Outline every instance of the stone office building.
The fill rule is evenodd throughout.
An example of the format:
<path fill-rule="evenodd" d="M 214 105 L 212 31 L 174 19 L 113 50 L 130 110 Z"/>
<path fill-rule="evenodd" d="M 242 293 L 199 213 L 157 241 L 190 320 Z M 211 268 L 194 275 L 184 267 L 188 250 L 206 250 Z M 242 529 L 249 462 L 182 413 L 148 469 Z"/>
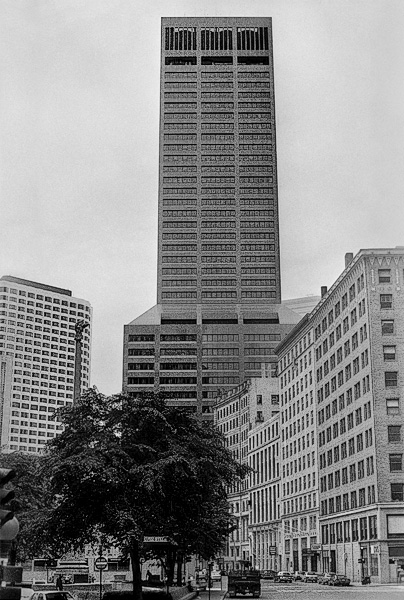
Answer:
<path fill-rule="evenodd" d="M 290 534 L 293 556 L 293 567 L 303 567 L 304 551 L 300 545 L 303 537 L 304 501 L 296 497 L 309 491 L 307 476 L 300 492 L 300 478 L 304 476 L 303 458 L 312 432 L 318 441 L 318 467 L 309 480 L 312 487 L 314 474 L 318 478 L 319 512 L 318 540 L 314 540 L 314 548 L 318 550 L 317 570 L 343 573 L 356 582 L 369 575 L 373 582 L 396 582 L 404 561 L 404 521 L 403 416 L 404 324 L 404 248 L 362 250 L 355 256 L 346 254 L 346 269 L 328 291 L 324 287 L 321 302 L 277 348 L 280 358 L 281 435 L 283 444 L 282 487 L 282 520 L 284 524 L 285 553 L 288 557 L 286 519 L 290 522 Z M 306 383 L 305 358 L 307 354 L 307 367 L 312 372 L 314 384 Z M 312 416 L 311 392 L 314 392 L 314 422 Z M 305 450 L 302 444 L 307 433 Z"/>
<path fill-rule="evenodd" d="M 228 542 L 219 561 L 224 569 L 240 569 L 249 565 L 261 570 L 270 569 L 277 569 L 279 563 L 277 553 L 279 547 L 280 487 L 280 453 L 278 377 L 263 377 L 250 379 L 237 387 L 219 396 L 214 409 L 214 423 L 224 436 L 226 445 L 237 460 L 251 467 L 251 471 L 242 482 L 235 484 L 233 488 L 228 490 L 228 498 L 236 527 L 229 537 Z"/>
<path fill-rule="evenodd" d="M 310 318 L 306 315 L 277 348 L 280 397 L 281 474 L 281 539 L 282 543 L 280 551 L 283 569 L 290 571 L 320 570 L 319 537 L 318 464 L 315 383 L 314 373 L 315 369 L 313 329 Z"/>
<path fill-rule="evenodd" d="M 125 327 L 123 385 L 126 392 L 135 394 L 143 390 L 165 391 L 174 403 L 212 419 L 212 408 L 217 391 L 233 388 L 248 378 L 260 375 L 262 364 L 270 371 L 276 364 L 274 348 L 300 317 L 281 303 L 274 85 L 271 18 L 163 18 L 161 30 L 161 58 L 158 263 L 157 304 Z"/>

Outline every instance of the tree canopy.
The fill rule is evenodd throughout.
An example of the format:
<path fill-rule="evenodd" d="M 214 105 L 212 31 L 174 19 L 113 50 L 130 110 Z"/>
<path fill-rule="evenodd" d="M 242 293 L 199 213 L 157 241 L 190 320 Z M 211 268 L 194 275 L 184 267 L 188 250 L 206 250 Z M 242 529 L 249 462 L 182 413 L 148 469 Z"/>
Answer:
<path fill-rule="evenodd" d="M 95 389 L 89 389 L 76 404 L 62 410 L 61 417 L 65 430 L 51 441 L 43 462 L 43 474 L 49 481 L 47 508 L 42 514 L 41 523 L 37 523 L 37 539 L 42 546 L 57 555 L 73 550 L 83 549 L 86 544 L 102 543 L 119 547 L 124 555 L 131 555 L 135 594 L 140 597 L 140 560 L 144 536 L 165 536 L 172 540 L 180 552 L 197 553 L 206 558 L 211 558 L 220 550 L 233 525 L 225 490 L 245 475 L 245 468 L 238 463 L 224 444 L 222 434 L 211 425 L 202 422 L 195 416 L 175 407 L 168 406 L 163 397 L 157 394 L 146 394 L 137 398 L 122 394 L 106 398 Z"/>
<path fill-rule="evenodd" d="M 5 487 L 14 489 L 15 497 L 10 503 L 10 507 L 19 521 L 20 530 L 13 543 L 1 542 L 3 547 L 9 547 L 9 564 L 24 560 L 35 548 L 35 537 L 33 533 L 36 529 L 35 523 L 41 519 L 48 493 L 48 480 L 42 473 L 40 456 L 21 452 L 0 452 L 0 467 L 15 469 L 16 477 Z"/>

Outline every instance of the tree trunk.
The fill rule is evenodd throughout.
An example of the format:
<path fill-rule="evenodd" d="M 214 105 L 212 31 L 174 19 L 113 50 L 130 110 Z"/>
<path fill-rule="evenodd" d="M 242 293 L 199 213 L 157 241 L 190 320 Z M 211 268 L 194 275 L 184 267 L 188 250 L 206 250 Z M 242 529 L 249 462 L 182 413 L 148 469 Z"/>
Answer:
<path fill-rule="evenodd" d="M 10 548 L 8 554 L 8 565 L 12 566 L 16 566 L 17 550 L 17 544 L 16 540 L 12 540 L 10 546 Z"/>
<path fill-rule="evenodd" d="M 139 549 L 139 545 L 137 540 L 133 540 L 132 547 L 130 553 L 131 562 L 132 566 L 133 584 L 133 596 L 134 600 L 142 600 L 142 589 L 141 570 L 141 566 Z"/>
<path fill-rule="evenodd" d="M 178 586 L 181 586 L 182 584 L 182 574 L 183 558 L 181 554 L 178 554 L 177 557 L 177 572 L 176 581 Z"/>
<path fill-rule="evenodd" d="M 166 567 L 167 582 L 168 586 L 172 586 L 174 581 L 174 575 L 176 556 L 176 552 L 175 550 L 172 546 L 168 549 L 167 554 L 167 558 L 166 562 L 167 568 Z"/>

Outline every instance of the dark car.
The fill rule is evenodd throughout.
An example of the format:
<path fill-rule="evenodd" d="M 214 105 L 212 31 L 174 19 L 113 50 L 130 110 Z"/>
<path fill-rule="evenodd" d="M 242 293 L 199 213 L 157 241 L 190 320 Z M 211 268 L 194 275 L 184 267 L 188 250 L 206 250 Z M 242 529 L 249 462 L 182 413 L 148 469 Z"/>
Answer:
<path fill-rule="evenodd" d="M 350 584 L 350 579 L 343 575 L 336 574 L 331 577 L 329 584 L 331 586 L 349 586 Z"/>

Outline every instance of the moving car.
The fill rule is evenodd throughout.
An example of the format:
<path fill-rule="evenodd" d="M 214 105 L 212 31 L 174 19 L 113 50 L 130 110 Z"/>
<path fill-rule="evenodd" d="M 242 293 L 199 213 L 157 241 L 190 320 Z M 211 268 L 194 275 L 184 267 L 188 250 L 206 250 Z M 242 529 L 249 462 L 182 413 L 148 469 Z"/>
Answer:
<path fill-rule="evenodd" d="M 336 574 L 331 577 L 329 584 L 331 586 L 349 586 L 350 584 L 350 579 L 345 576 L 345 575 Z"/>
<path fill-rule="evenodd" d="M 308 571 L 306 572 L 305 572 L 302 578 L 302 581 L 305 583 L 316 583 L 318 579 L 318 576 L 316 572 Z"/>
<path fill-rule="evenodd" d="M 276 573 L 276 571 L 270 570 L 265 570 L 261 571 L 261 578 L 264 579 L 275 579 Z"/>
<path fill-rule="evenodd" d="M 230 571 L 228 574 L 228 596 L 231 598 L 235 598 L 237 594 L 245 596 L 248 593 L 256 598 L 260 597 L 261 593 L 260 572 L 255 570 L 249 569 L 251 570 Z"/>
<path fill-rule="evenodd" d="M 274 581 L 275 580 L 277 582 L 281 582 L 292 583 L 293 579 L 293 578 L 292 574 L 286 571 L 279 571 L 275 577 Z"/>
<path fill-rule="evenodd" d="M 294 575 L 294 579 L 295 581 L 299 580 L 303 580 L 302 579 L 305 573 L 304 571 L 295 571 Z"/>

